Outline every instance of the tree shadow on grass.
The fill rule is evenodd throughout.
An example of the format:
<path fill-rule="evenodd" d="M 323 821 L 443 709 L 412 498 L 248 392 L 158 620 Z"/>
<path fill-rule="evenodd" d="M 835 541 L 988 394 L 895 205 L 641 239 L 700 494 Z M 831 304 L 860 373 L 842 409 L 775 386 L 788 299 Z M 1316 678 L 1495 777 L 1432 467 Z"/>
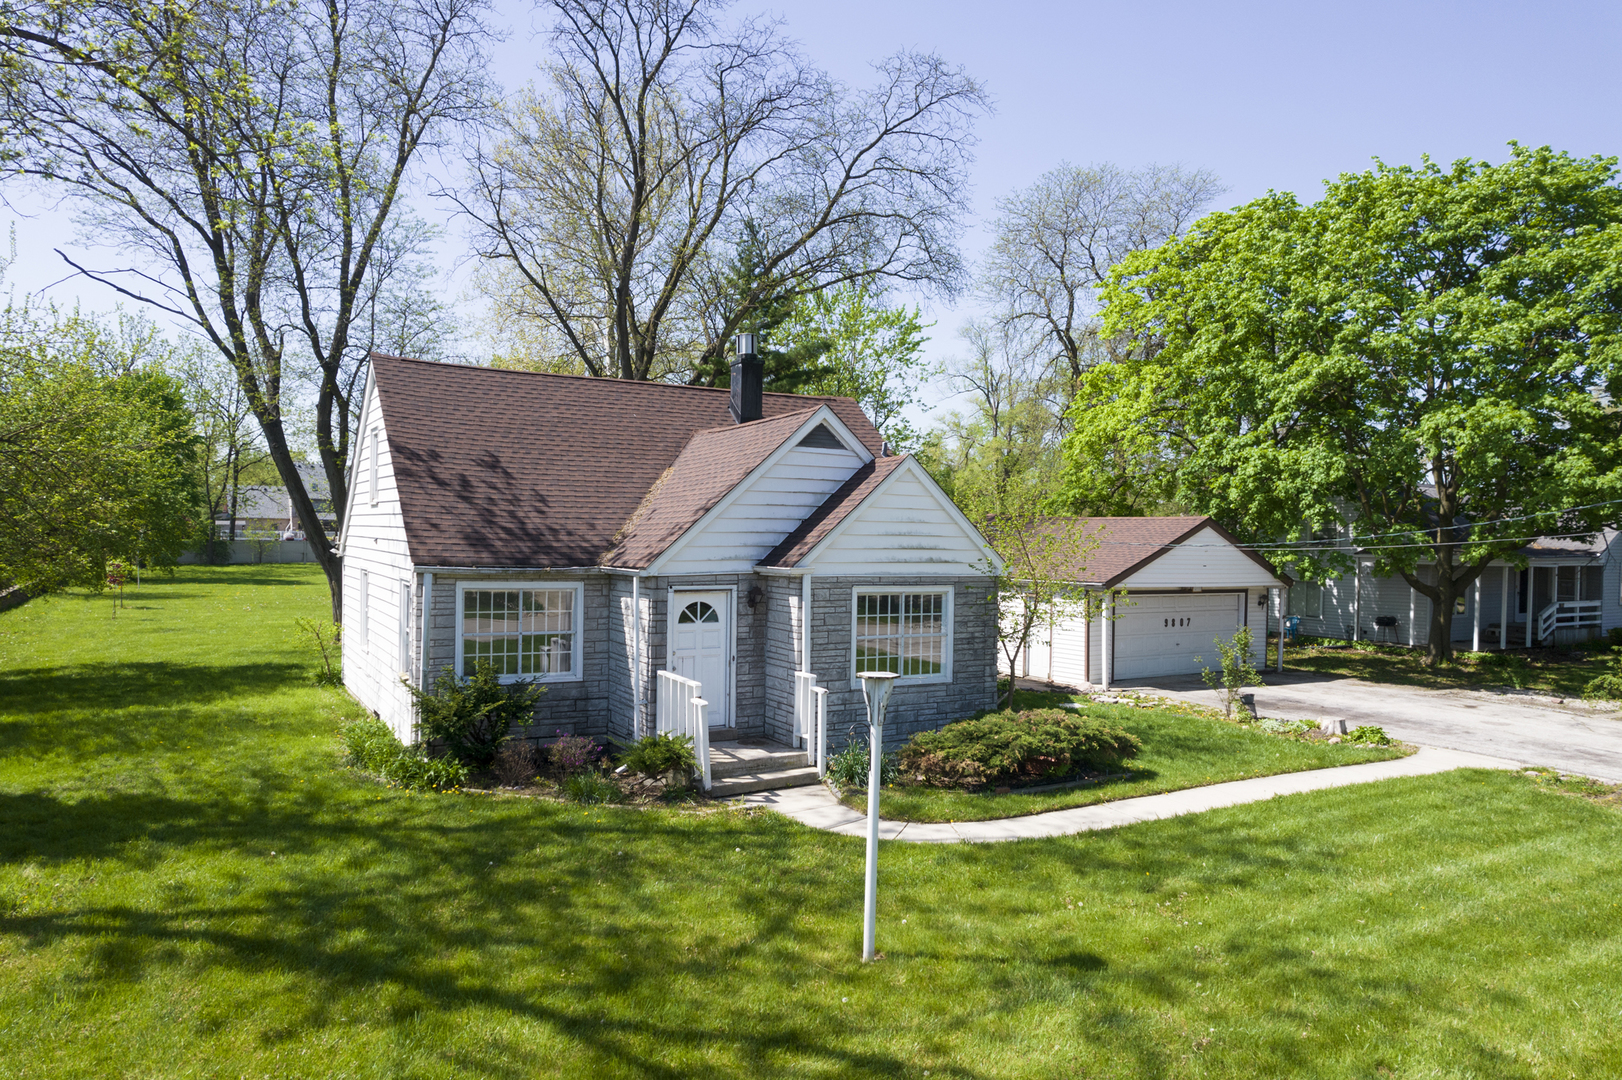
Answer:
<path fill-rule="evenodd" d="M 140 661 L 114 664 L 90 664 L 19 669 L 0 673 L 0 700 L 11 715 L 27 715 L 30 711 L 64 708 L 89 711 L 204 704 L 241 695 L 265 694 L 286 689 L 291 684 L 308 682 L 314 665 L 289 662 L 233 663 L 222 665 L 160 661 Z"/>

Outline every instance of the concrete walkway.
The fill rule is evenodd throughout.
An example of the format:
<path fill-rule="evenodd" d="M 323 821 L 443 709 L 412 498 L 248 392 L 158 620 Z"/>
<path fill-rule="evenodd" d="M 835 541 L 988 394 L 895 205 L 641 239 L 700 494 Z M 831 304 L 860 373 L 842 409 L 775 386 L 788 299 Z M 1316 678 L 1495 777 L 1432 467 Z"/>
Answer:
<path fill-rule="evenodd" d="M 924 843 L 989 842 L 1068 835 L 1265 800 L 1273 797 L 1408 776 L 1430 775 L 1460 768 L 1519 769 L 1521 763 L 1461 751 L 1423 748 L 1405 758 L 1247 779 L 1012 818 L 976 822 L 938 823 L 880 822 L 880 838 Z M 767 807 L 812 827 L 847 835 L 866 836 L 866 816 L 839 803 L 826 788 L 820 785 L 765 791 L 741 797 L 743 805 Z"/>

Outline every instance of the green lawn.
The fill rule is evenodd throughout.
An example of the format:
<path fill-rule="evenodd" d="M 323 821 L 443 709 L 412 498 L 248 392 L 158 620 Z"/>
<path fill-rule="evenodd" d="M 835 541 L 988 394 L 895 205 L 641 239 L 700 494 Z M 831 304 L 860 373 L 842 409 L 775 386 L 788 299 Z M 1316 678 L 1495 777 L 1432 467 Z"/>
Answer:
<path fill-rule="evenodd" d="M 1434 689 L 1485 689 L 1514 687 L 1547 693 L 1557 697 L 1580 698 L 1587 683 L 1608 670 L 1609 651 L 1597 642 L 1585 649 L 1557 648 L 1476 653 L 1456 652 L 1454 662 L 1433 668 L 1424 664 L 1424 650 L 1388 645 L 1308 642 L 1299 647 L 1286 647 L 1286 669 L 1342 675 L 1369 681 Z"/>
<path fill-rule="evenodd" d="M 1088 705 L 1084 715 L 1098 717 L 1139 737 L 1144 746 L 1138 757 L 1122 766 L 1126 776 L 1077 787 L 1030 793 L 966 792 L 897 783 L 882 790 L 880 810 L 886 819 L 926 822 L 971 821 L 1018 816 L 1246 778 L 1393 758 L 1406 752 L 1395 748 L 1360 747 L 1283 737 L 1177 708 L 1144 708 L 1114 705 Z M 1031 708 L 1087 698 L 1019 693 L 1015 707 Z M 846 805 L 866 812 L 866 791 L 843 793 Z"/>
<path fill-rule="evenodd" d="M 975 846 L 884 845 L 878 964 L 859 964 L 862 840 L 815 832 L 769 814 L 573 808 L 534 799 L 410 795 L 377 787 L 335 766 L 334 723 L 354 706 L 306 681 L 315 664 L 290 622 L 326 606 L 319 580 L 296 567 L 195 570 L 139 591 L 115 623 L 104 600 L 59 599 L 0 614 L 0 1073 L 8 1077 L 954 1077 L 1596 1077 L 1620 1075 L 1622 812 L 1525 776 L 1466 772 L 1330 791 L 1067 839 Z"/>

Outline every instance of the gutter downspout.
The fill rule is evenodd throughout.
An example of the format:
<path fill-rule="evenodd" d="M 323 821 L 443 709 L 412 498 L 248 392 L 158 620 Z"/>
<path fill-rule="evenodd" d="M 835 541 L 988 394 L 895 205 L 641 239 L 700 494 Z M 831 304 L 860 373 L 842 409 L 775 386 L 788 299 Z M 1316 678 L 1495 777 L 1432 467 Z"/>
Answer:
<path fill-rule="evenodd" d="M 802 575 L 801 618 L 801 662 L 800 671 L 811 672 L 811 647 L 810 636 L 812 593 L 812 575 L 808 573 Z"/>
<path fill-rule="evenodd" d="M 643 716 L 646 704 L 643 694 L 642 641 L 641 631 L 642 625 L 640 605 L 640 575 L 632 575 L 633 627 L 633 696 L 634 700 L 633 717 L 633 737 L 642 738 Z"/>
<path fill-rule="evenodd" d="M 420 650 L 420 668 L 418 678 L 418 688 L 424 692 L 428 691 L 429 661 L 429 632 L 431 625 L 431 610 L 433 583 L 433 571 L 423 571 L 423 578 Z"/>

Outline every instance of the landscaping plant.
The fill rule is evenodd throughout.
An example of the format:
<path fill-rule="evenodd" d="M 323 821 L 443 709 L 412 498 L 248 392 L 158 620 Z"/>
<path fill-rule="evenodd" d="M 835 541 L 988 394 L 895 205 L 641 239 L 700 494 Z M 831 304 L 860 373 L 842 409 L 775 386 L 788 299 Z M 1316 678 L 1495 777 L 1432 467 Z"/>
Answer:
<path fill-rule="evenodd" d="M 347 723 L 340 733 L 346 749 L 346 764 L 374 774 L 390 786 L 411 790 L 456 791 L 466 784 L 469 769 L 459 761 L 449 756 L 429 758 L 421 745 L 408 747 L 401 744 L 387 726 L 375 718 L 370 717 Z"/>
<path fill-rule="evenodd" d="M 1370 725 L 1360 725 L 1346 735 L 1346 741 L 1353 743 L 1361 743 L 1377 745 L 1389 745 L 1392 741 L 1382 727 Z"/>
<path fill-rule="evenodd" d="M 560 781 L 565 781 L 571 777 L 592 769 L 601 757 L 603 748 L 590 736 L 566 734 L 558 729 L 558 738 L 550 747 L 548 753 L 552 771 Z"/>
<path fill-rule="evenodd" d="M 621 792 L 615 784 L 597 772 L 589 771 L 577 773 L 568 777 L 563 784 L 565 794 L 572 801 L 588 805 L 605 804 L 619 801 Z"/>
<path fill-rule="evenodd" d="M 868 784 L 870 767 L 869 738 L 866 731 L 852 725 L 847 734 L 847 742 L 844 749 L 828 760 L 827 777 L 842 791 L 865 790 Z M 897 768 L 895 754 L 883 754 L 880 761 L 880 786 L 893 783 L 897 775 Z"/>
<path fill-rule="evenodd" d="M 319 686 L 342 686 L 341 628 L 330 620 L 302 617 L 295 620 L 295 625 L 310 635 L 320 655 L 322 666 L 315 674 L 314 679 Z"/>
<path fill-rule="evenodd" d="M 1622 649 L 1613 650 L 1609 662 L 1609 670 L 1591 680 L 1584 686 L 1583 695 L 1587 699 L 1622 700 Z"/>
<path fill-rule="evenodd" d="M 1142 744 L 1135 736 L 1098 720 L 1059 709 L 1036 709 L 1017 713 L 1005 711 L 951 723 L 936 731 L 916 733 L 897 754 L 897 764 L 904 781 L 940 786 L 964 787 L 1059 778 L 1083 771 L 1100 771 L 1115 767 L 1138 753 Z"/>
<path fill-rule="evenodd" d="M 646 737 L 625 747 L 617 760 L 630 771 L 646 777 L 661 777 L 675 770 L 687 775 L 699 766 L 691 736 L 658 733 Z"/>
<path fill-rule="evenodd" d="M 539 757 L 535 745 L 527 741 L 509 741 L 502 745 L 494 760 L 493 769 L 497 779 L 503 786 L 514 787 L 527 786 L 537 779 L 539 771 Z"/>
<path fill-rule="evenodd" d="M 1220 656 L 1220 670 L 1205 668 L 1202 672 L 1202 678 L 1219 696 L 1223 706 L 1225 718 L 1231 719 L 1236 705 L 1242 706 L 1242 693 L 1244 686 L 1265 686 L 1252 662 L 1253 639 L 1250 627 L 1242 627 L 1234 633 L 1226 644 L 1219 638 L 1213 639 Z M 1202 657 L 1195 656 L 1195 663 L 1203 663 Z"/>
<path fill-rule="evenodd" d="M 534 706 L 546 689 L 527 679 L 504 684 L 489 661 L 480 661 L 470 677 L 460 678 L 447 666 L 426 693 L 402 679 L 417 705 L 420 730 L 426 740 L 442 742 L 456 759 L 475 769 L 488 768 L 512 727 L 532 724 Z"/>

